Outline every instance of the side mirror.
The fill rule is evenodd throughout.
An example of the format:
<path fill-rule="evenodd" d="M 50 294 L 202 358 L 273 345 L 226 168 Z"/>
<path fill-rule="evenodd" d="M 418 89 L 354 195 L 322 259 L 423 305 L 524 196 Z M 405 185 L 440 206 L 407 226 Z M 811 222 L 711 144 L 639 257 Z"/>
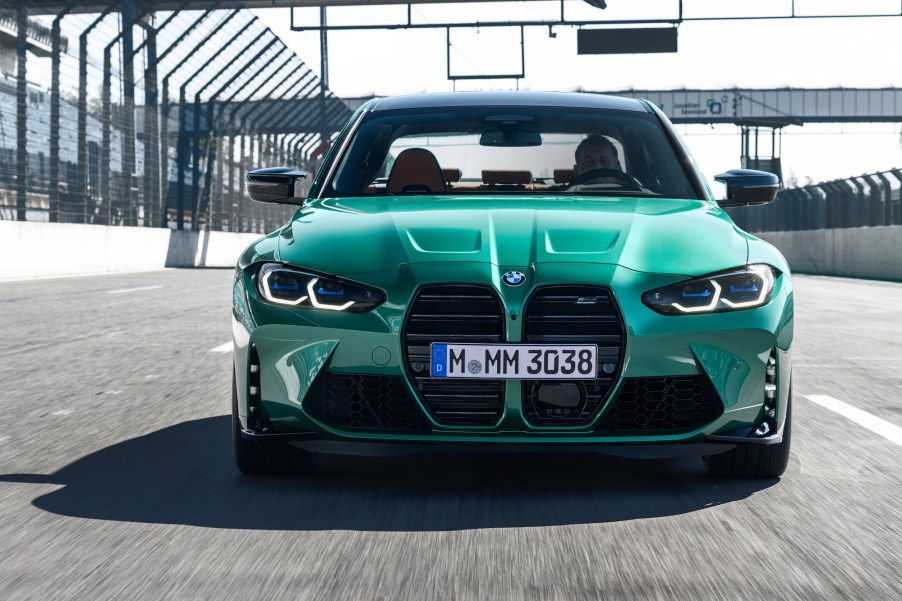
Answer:
<path fill-rule="evenodd" d="M 284 167 L 258 169 L 247 173 L 246 178 L 246 187 L 249 197 L 256 202 L 300 205 L 304 203 L 305 198 L 294 195 L 296 181 L 307 178 L 307 172 Z"/>
<path fill-rule="evenodd" d="M 738 206 L 760 205 L 772 202 L 775 198 L 780 184 L 779 179 L 776 175 L 768 172 L 744 169 L 734 169 L 713 177 L 717 181 L 726 185 L 726 199 L 717 201 L 719 206 L 724 208 Z"/>

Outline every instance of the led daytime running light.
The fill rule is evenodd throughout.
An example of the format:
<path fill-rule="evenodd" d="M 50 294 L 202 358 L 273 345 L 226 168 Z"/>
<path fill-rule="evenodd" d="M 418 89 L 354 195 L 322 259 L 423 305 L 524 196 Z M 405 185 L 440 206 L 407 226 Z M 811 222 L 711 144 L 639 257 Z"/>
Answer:
<path fill-rule="evenodd" d="M 315 275 L 298 268 L 272 263 L 264 263 L 257 272 L 256 287 L 261 300 L 276 305 L 308 310 L 359 313 L 368 312 L 386 301 L 385 293 L 379 289 L 365 284 L 359 284 L 334 277 Z"/>
<path fill-rule="evenodd" d="M 767 305 L 776 289 L 777 279 L 780 272 L 766 264 L 750 264 L 730 270 L 726 270 L 678 282 L 645 292 L 642 296 L 642 302 L 654 311 L 667 315 L 692 315 L 753 309 Z"/>
<path fill-rule="evenodd" d="M 268 280 L 275 270 L 270 270 L 263 275 L 262 282 L 262 291 L 265 299 L 273 303 L 292 306 L 296 306 L 305 301 L 309 297 L 305 296 L 293 301 L 284 299 L 280 299 L 272 296 L 270 289 Z M 308 292 L 312 292 L 308 285 Z"/>
<path fill-rule="evenodd" d="M 757 266 L 750 267 L 749 271 L 759 276 L 763 283 L 761 287 L 761 293 L 757 299 L 750 301 L 735 303 L 725 298 L 721 302 L 732 308 L 738 308 L 751 307 L 761 305 L 768 294 L 773 283 L 773 275 L 767 267 Z"/>
<path fill-rule="evenodd" d="M 710 282 L 714 288 L 714 292 L 712 296 L 712 300 L 709 305 L 698 307 L 685 307 L 677 303 L 672 303 L 672 306 L 685 313 L 693 313 L 713 310 L 717 305 L 717 304 L 720 299 L 721 287 L 715 280 L 710 280 Z"/>
<path fill-rule="evenodd" d="M 307 289 L 311 303 L 316 308 L 326 309 L 330 310 L 341 311 L 345 310 L 354 304 L 354 301 L 349 301 L 343 305 L 333 305 L 323 304 L 318 301 L 315 292 L 314 287 L 319 278 L 314 278 L 308 282 Z M 308 297 L 304 297 L 305 300 Z"/>

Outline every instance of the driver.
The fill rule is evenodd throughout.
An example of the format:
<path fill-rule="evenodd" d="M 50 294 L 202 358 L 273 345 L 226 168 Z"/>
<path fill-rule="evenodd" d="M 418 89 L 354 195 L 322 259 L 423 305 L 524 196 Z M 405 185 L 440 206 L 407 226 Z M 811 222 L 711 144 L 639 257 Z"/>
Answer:
<path fill-rule="evenodd" d="M 574 178 L 579 174 L 602 168 L 621 170 L 617 149 L 610 139 L 600 135 L 594 134 L 584 139 L 577 147 L 575 153 Z M 583 183 L 593 184 L 598 183 L 609 183 L 616 182 L 616 178 L 600 177 L 591 179 Z"/>

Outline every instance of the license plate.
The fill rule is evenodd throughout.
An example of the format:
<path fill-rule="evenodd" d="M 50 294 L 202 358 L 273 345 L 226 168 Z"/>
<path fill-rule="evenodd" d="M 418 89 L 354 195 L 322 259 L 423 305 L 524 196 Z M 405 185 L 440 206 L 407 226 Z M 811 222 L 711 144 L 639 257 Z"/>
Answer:
<path fill-rule="evenodd" d="M 595 379 L 597 374 L 597 345 L 533 345 L 507 344 L 495 345 L 432 343 L 431 348 L 431 377 L 513 379 Z"/>

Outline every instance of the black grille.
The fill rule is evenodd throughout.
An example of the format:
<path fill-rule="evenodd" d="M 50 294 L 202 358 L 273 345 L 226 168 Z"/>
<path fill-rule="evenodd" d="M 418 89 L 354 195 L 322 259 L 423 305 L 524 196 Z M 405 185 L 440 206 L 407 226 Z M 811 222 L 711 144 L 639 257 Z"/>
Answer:
<path fill-rule="evenodd" d="M 403 330 L 406 369 L 424 404 L 437 422 L 444 425 L 489 426 L 497 423 L 502 415 L 504 404 L 504 384 L 503 380 L 431 378 L 430 373 L 430 347 L 433 342 L 464 343 L 496 343 L 504 340 L 504 321 L 502 304 L 491 288 L 472 285 L 434 285 L 421 288 L 411 304 Z"/>
<path fill-rule="evenodd" d="M 338 373 L 324 373 L 317 378 L 305 401 L 305 408 L 312 417 L 330 426 L 347 429 L 365 429 L 419 431 L 429 431 L 429 423 L 410 394 L 401 377 Z"/>
<path fill-rule="evenodd" d="M 695 430 L 711 422 L 723 413 L 723 405 L 707 378 L 701 375 L 691 376 L 633 378 L 624 379 L 623 387 L 597 426 L 598 432 L 615 434 L 634 433 L 650 434 L 661 433 L 671 434 Z"/>
<path fill-rule="evenodd" d="M 622 319 L 610 291 L 602 287 L 569 285 L 544 287 L 534 292 L 525 309 L 523 338 L 526 342 L 550 344 L 596 344 L 598 348 L 598 376 L 595 380 L 581 381 L 525 381 L 521 383 L 523 415 L 530 424 L 536 426 L 577 426 L 586 424 L 592 420 L 608 395 L 621 370 L 624 336 Z M 579 404 L 563 407 L 542 402 L 538 395 L 543 385 L 549 386 L 567 384 L 579 390 Z"/>

